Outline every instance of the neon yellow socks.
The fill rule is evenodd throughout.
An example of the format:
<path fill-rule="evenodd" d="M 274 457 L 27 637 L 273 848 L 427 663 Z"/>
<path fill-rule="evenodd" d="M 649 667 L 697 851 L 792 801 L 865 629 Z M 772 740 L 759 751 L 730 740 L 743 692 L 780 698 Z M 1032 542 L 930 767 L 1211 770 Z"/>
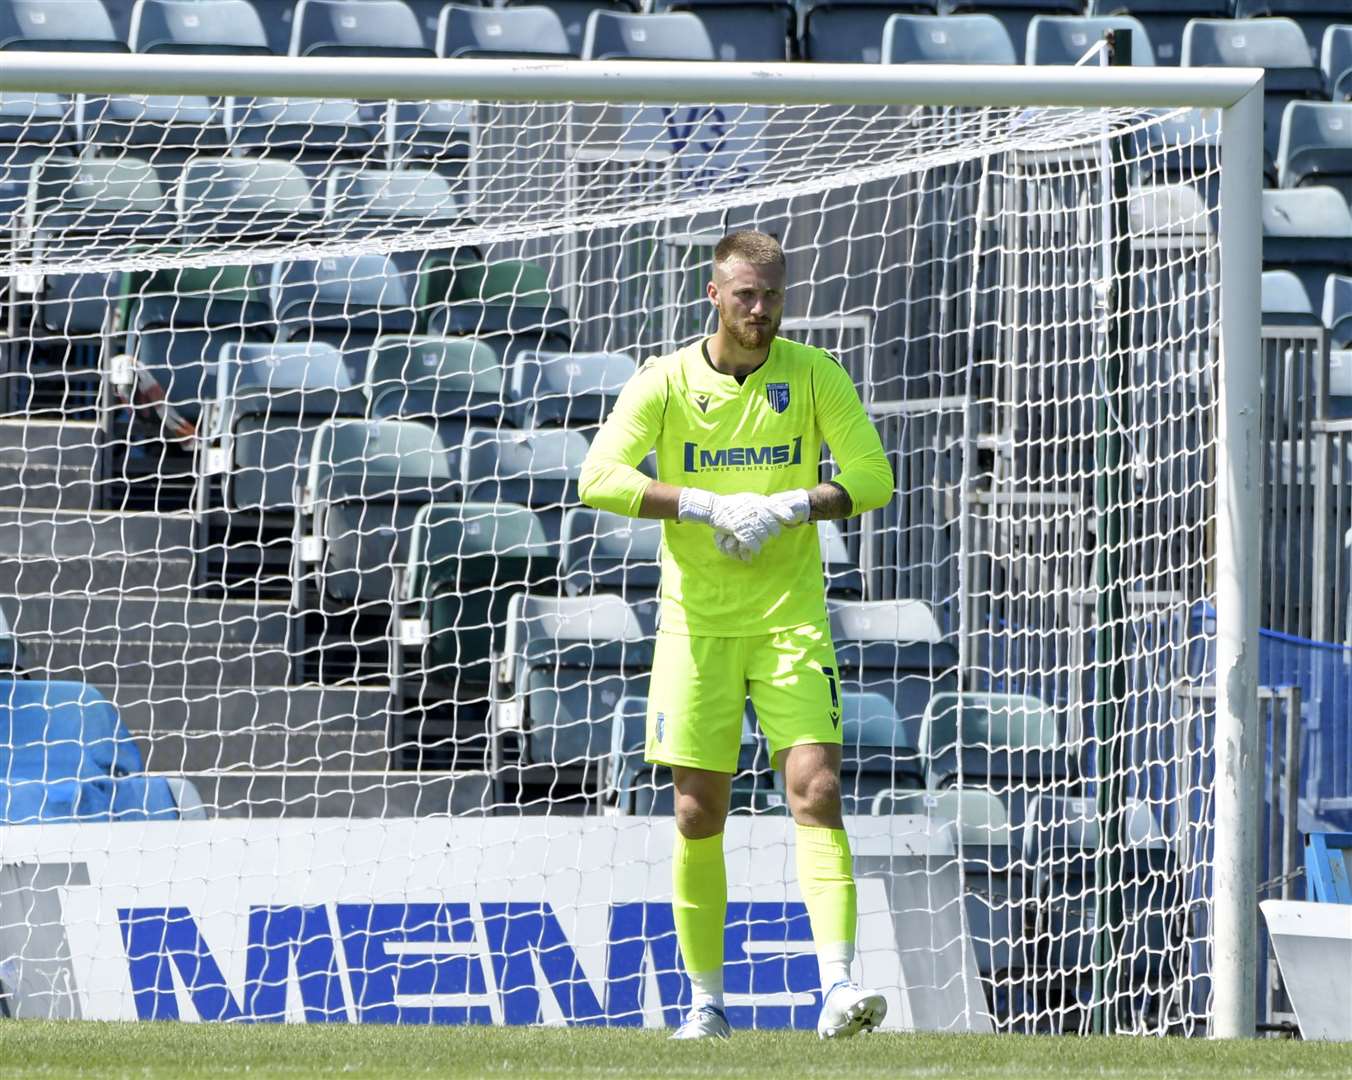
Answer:
<path fill-rule="evenodd" d="M 853 959 L 857 919 L 857 896 L 848 839 L 844 830 L 796 825 L 796 860 L 799 886 L 808 912 L 824 992 L 836 983 L 850 980 L 850 966 Z"/>
<path fill-rule="evenodd" d="M 677 829 L 673 854 L 673 914 L 676 933 L 685 968 L 693 987 L 693 1007 L 709 1004 L 723 1008 L 722 980 L 724 957 L 724 935 L 727 907 L 727 884 L 722 833 L 703 839 L 687 839 Z"/>

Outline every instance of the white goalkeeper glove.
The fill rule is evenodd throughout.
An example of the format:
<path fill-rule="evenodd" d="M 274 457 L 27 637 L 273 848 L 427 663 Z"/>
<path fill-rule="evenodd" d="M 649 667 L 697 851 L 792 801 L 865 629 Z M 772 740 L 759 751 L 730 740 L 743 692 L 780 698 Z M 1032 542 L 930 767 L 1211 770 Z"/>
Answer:
<path fill-rule="evenodd" d="M 714 530 L 714 544 L 720 552 L 728 557 L 735 558 L 745 562 L 750 562 L 754 557 L 754 553 L 740 543 L 735 535 L 723 530 Z"/>
<path fill-rule="evenodd" d="M 694 488 L 682 488 L 678 506 L 678 520 L 710 525 L 715 531 L 715 542 L 721 551 L 726 549 L 718 544 L 717 533 L 721 531 L 732 535 L 739 546 L 738 557 L 748 561 L 759 553 L 765 542 L 778 535 L 781 529 L 780 523 L 766 496 L 746 493 L 725 496 Z"/>
<path fill-rule="evenodd" d="M 774 494 L 768 497 L 771 510 L 782 526 L 795 526 L 808 522 L 810 515 L 810 503 L 808 491 L 804 489 L 796 489 Z"/>

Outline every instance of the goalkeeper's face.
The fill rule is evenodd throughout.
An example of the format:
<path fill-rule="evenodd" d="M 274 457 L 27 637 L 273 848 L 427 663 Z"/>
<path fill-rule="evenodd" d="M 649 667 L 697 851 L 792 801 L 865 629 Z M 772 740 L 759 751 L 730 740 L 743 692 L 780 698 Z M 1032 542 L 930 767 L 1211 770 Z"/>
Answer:
<path fill-rule="evenodd" d="M 783 315 L 785 275 L 784 267 L 776 265 L 755 265 L 737 257 L 716 265 L 708 293 L 719 314 L 720 326 L 742 348 L 752 350 L 767 348 L 779 330 Z"/>

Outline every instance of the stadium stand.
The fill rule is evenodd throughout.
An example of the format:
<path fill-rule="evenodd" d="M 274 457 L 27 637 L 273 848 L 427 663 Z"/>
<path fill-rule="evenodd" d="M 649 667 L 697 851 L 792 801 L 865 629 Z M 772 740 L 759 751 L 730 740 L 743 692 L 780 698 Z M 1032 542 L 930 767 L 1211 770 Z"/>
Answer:
<path fill-rule="evenodd" d="M 873 691 L 842 691 L 840 703 L 842 740 L 843 744 L 841 778 L 842 800 L 846 813 L 870 813 L 875 797 L 883 790 L 924 788 L 924 768 L 916 742 L 910 735 L 890 696 Z"/>
<path fill-rule="evenodd" d="M 1289 19 L 1240 20 L 1220 19 L 1194 19 L 1188 23 L 1183 36 L 1182 64 L 1193 67 L 1261 67 L 1265 69 L 1264 108 L 1265 171 L 1271 180 L 1276 178 L 1275 160 L 1283 110 L 1288 102 L 1321 97 L 1323 93 L 1323 76 L 1312 59 L 1300 27 Z"/>
<path fill-rule="evenodd" d="M 1322 323 L 1329 331 L 1331 346 L 1336 349 L 1345 349 L 1352 345 L 1352 276 L 1333 274 L 1326 279 L 1322 303 Z"/>
<path fill-rule="evenodd" d="M 1156 62 L 1160 65 L 1175 66 L 1182 63 L 1184 29 L 1191 20 L 1201 18 L 1224 19 L 1230 16 L 1230 0 L 1089 0 L 1086 14 L 1094 16 L 1134 16 L 1141 22 L 1150 38 Z"/>
<path fill-rule="evenodd" d="M 918 0 L 914 3 L 898 3 L 893 0 L 859 0 L 812 0 L 799 6 L 799 52 L 804 60 L 826 62 L 853 62 L 876 63 L 881 60 L 881 41 L 887 19 L 896 13 L 935 14 L 936 7 L 932 0 Z"/>
<path fill-rule="evenodd" d="M 451 224 L 465 216 L 462 198 L 443 175 L 427 167 L 375 168 L 355 168 L 339 166 L 330 173 L 325 186 L 324 214 L 334 234 L 350 238 L 387 233 L 406 222 Z M 417 268 L 416 256 L 405 253 L 393 253 L 392 258 L 402 266 Z"/>
<path fill-rule="evenodd" d="M 1352 103 L 1302 102 L 1293 101 L 1286 106 L 1282 116 L 1276 162 L 1279 185 L 1285 189 L 1315 185 L 1334 187 L 1347 199 L 1352 197 Z"/>
<path fill-rule="evenodd" d="M 1031 21 L 1040 14 L 1057 13 L 1069 16 L 1081 16 L 1084 9 L 1083 0 L 942 0 L 941 11 L 950 15 L 971 12 L 983 12 L 996 16 L 1005 26 L 1013 44 L 1017 63 L 1024 63 Z"/>
<path fill-rule="evenodd" d="M 12 630 L 4 611 L 0 608 L 0 671 L 12 675 L 22 671 L 23 664 L 21 643 Z"/>
<path fill-rule="evenodd" d="M 413 10 L 401 0 L 299 0 L 294 10 L 289 54 L 294 56 L 362 57 L 385 56 L 430 57 L 435 51 L 428 46 Z"/>
<path fill-rule="evenodd" d="M 524 431 L 472 428 L 467 431 L 460 461 L 461 469 L 460 479 L 464 499 L 483 502 L 502 501 L 529 507 L 536 512 L 552 545 L 559 542 L 564 511 L 578 504 L 577 483 L 588 446 L 586 439 L 577 431 L 559 428 Z"/>
<path fill-rule="evenodd" d="M 1261 291 L 1262 323 L 1265 327 L 1272 326 L 1314 327 L 1319 325 L 1319 320 L 1302 283 L 1295 274 L 1287 270 L 1266 271 L 1262 274 Z"/>
<path fill-rule="evenodd" d="M 889 64 L 912 63 L 937 64 L 969 63 L 1010 64 L 1015 63 L 1015 51 L 1005 26 L 993 16 L 985 14 L 938 16 L 893 14 L 884 23 L 880 62 Z"/>
<path fill-rule="evenodd" d="M 488 8 L 452 3 L 444 7 L 439 18 L 436 40 L 436 55 L 448 58 L 509 58 L 539 56 L 564 58 L 576 56 L 558 14 L 550 8 L 542 6 Z"/>
<path fill-rule="evenodd" d="M 128 43 L 132 51 L 140 53 L 239 55 L 267 55 L 272 53 L 258 12 L 249 0 L 137 0 L 131 15 Z"/>
<path fill-rule="evenodd" d="M 314 198 L 309 180 L 297 165 L 280 160 L 201 156 L 186 163 L 174 189 L 175 211 L 181 227 L 195 235 L 225 239 L 247 235 L 279 243 L 294 237 L 302 229 L 321 220 L 322 210 Z"/>
<path fill-rule="evenodd" d="M 1352 273 L 1352 215 L 1346 202 L 1336 189 L 1327 186 L 1290 190 L 1263 190 L 1263 266 L 1268 269 L 1289 269 L 1299 277 L 1312 301 L 1323 294 L 1325 280 L 1330 273 Z"/>
<path fill-rule="evenodd" d="M 633 360 L 623 353 L 530 351 L 518 354 L 512 364 L 510 414 L 516 426 L 523 429 L 558 425 L 593 429 L 608 413 L 625 384 L 637 370 Z"/>
<path fill-rule="evenodd" d="M 704 25 L 715 50 L 715 59 L 727 61 L 783 61 L 795 58 L 797 51 L 797 12 L 791 0 L 652 0 L 650 10 L 657 12 L 690 12 L 698 16 Z"/>
<path fill-rule="evenodd" d="M 126 43 L 115 31 L 107 10 L 99 0 L 10 0 L 0 7 L 0 50 L 120 53 L 128 51 Z"/>
<path fill-rule="evenodd" d="M 1136 66 L 1153 66 L 1155 62 L 1153 46 L 1143 24 L 1136 18 L 1129 16 L 1097 17 L 1035 15 L 1028 24 L 1025 62 L 1031 65 L 1075 65 L 1110 31 L 1130 31 L 1132 44 L 1132 63 Z"/>
<path fill-rule="evenodd" d="M 547 272 L 538 264 L 514 260 L 463 263 L 450 260 L 428 268 L 420 277 L 416 307 L 426 333 L 445 336 L 474 335 L 494 348 L 505 368 L 510 365 L 515 355 L 524 351 L 571 351 L 571 319 L 568 311 L 556 303 L 549 289 Z"/>
<path fill-rule="evenodd" d="M 80 96 L 75 101 L 75 141 L 92 153 L 120 157 L 128 153 L 158 166 L 164 186 L 170 187 L 178 175 L 177 165 L 202 153 L 220 154 L 226 152 L 227 136 L 220 108 L 214 100 L 199 96 Z"/>
<path fill-rule="evenodd" d="M 615 60 L 619 59 L 684 61 L 688 62 L 711 61 L 717 58 L 708 33 L 699 17 L 688 12 L 667 12 L 655 14 L 638 14 L 598 9 L 591 12 L 585 27 L 581 56 L 585 60 Z"/>
<path fill-rule="evenodd" d="M 570 54 L 581 57 L 587 22 L 593 11 L 604 11 L 626 13 L 637 12 L 641 6 L 637 1 L 625 0 L 524 0 L 520 2 L 508 0 L 502 6 L 507 7 L 530 6 L 545 6 L 556 13 L 568 38 Z"/>
<path fill-rule="evenodd" d="M 1322 43 L 1320 55 L 1320 66 L 1325 82 L 1325 89 L 1331 101 L 1338 102 L 1352 101 L 1352 23 L 1345 25 L 1330 26 L 1326 31 Z"/>
<path fill-rule="evenodd" d="M 359 161 L 378 166 L 384 163 L 384 145 L 378 137 L 384 105 L 364 107 L 356 102 L 341 99 L 267 98 L 235 98 L 224 100 L 224 118 L 232 146 L 237 154 L 297 163 L 310 176 L 322 180 L 328 167 Z"/>
<path fill-rule="evenodd" d="M 1232 14 L 1237 19 L 1249 19 L 1261 17 L 1284 17 L 1296 22 L 1305 35 L 1313 62 L 1318 63 L 1323 36 L 1331 25 L 1352 22 L 1352 14 L 1345 0 L 1234 0 Z"/>

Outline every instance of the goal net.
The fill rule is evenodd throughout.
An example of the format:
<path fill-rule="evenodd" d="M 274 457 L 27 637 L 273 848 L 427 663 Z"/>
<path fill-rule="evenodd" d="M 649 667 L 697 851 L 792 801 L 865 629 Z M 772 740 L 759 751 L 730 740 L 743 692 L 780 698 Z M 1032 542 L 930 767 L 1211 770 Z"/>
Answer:
<path fill-rule="evenodd" d="M 728 231 L 752 227 L 778 236 L 789 259 L 783 336 L 826 348 L 850 371 L 894 466 L 897 493 L 887 508 L 819 529 L 841 695 L 844 801 L 861 884 L 860 977 L 888 988 L 896 1025 L 955 1030 L 1205 1032 L 1211 1017 L 1220 155 L 1216 110 L 755 104 L 615 101 L 373 100 L 263 97 L 242 77 L 234 96 L 2 93 L 5 325 L 0 383 L 0 604 L 16 674 L 0 704 L 0 1004 L 17 1015 L 244 1020 L 666 1024 L 688 999 L 668 910 L 672 786 L 641 754 L 662 530 L 583 507 L 576 480 L 591 438 L 638 363 L 712 331 L 705 289 L 713 245 Z M 820 1002 L 779 777 L 748 709 L 729 826 L 728 991 L 735 1025 L 813 1026 Z"/>

